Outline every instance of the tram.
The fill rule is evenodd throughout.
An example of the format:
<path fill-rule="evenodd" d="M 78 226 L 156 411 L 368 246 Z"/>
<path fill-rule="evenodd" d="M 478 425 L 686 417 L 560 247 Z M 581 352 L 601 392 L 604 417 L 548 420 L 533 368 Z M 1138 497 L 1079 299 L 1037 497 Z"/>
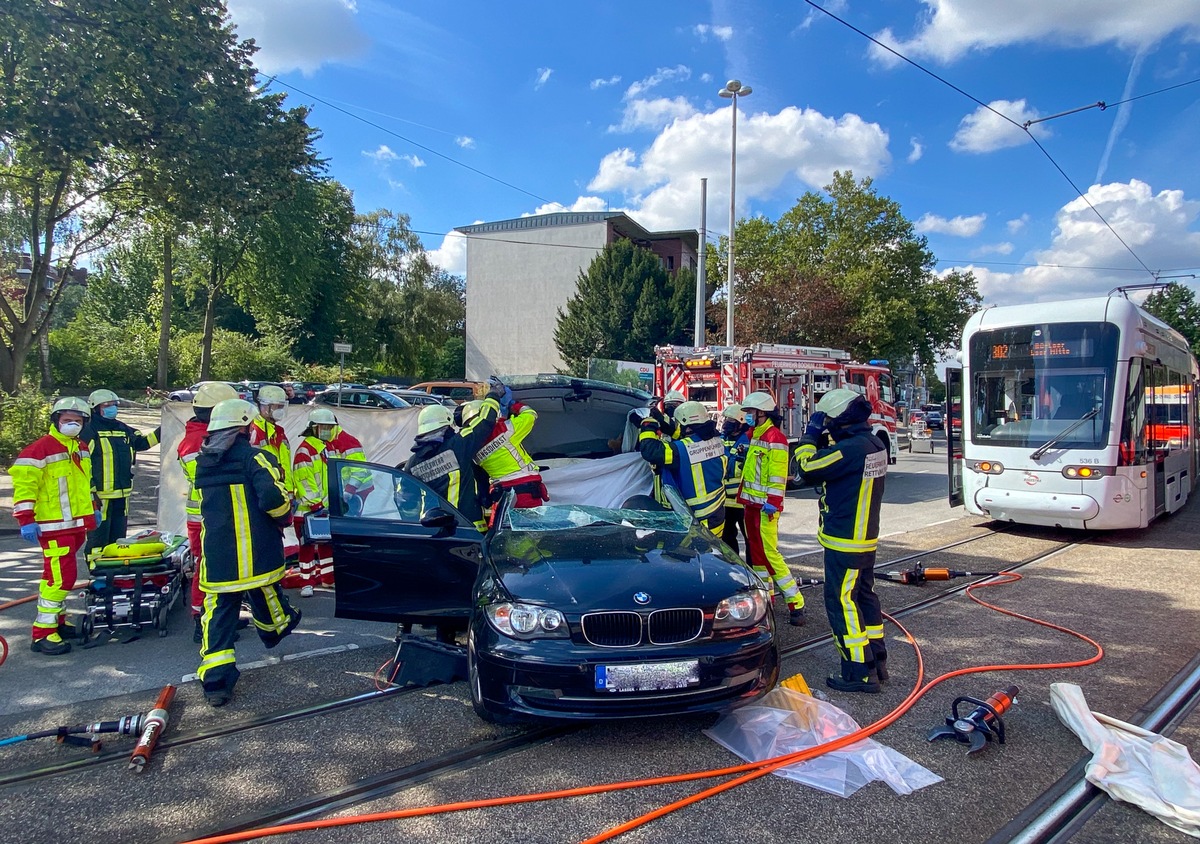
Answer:
<path fill-rule="evenodd" d="M 1180 510 L 1195 487 L 1200 457 L 1200 439 L 1197 435 L 1198 383 L 1200 372 L 1185 337 L 1123 297 L 1110 297 L 992 308 L 973 314 L 964 329 L 960 367 L 947 370 L 949 403 L 961 401 L 961 426 L 948 425 L 951 505 L 962 504 L 972 514 L 1018 523 L 1086 529 L 1143 528 L 1158 516 Z"/>

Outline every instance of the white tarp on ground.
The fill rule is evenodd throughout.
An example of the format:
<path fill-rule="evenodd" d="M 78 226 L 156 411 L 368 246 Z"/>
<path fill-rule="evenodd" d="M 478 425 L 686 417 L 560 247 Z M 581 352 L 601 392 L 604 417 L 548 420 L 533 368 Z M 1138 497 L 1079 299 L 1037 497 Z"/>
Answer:
<path fill-rule="evenodd" d="M 574 503 L 617 508 L 629 495 L 649 493 L 653 485 L 649 467 L 636 451 L 598 460 L 561 458 L 544 461 L 543 479 L 554 503 Z M 341 425 L 361 441 L 369 462 L 389 466 L 401 464 L 407 460 L 416 434 L 418 407 L 392 410 L 333 408 Z M 158 511 L 158 529 L 181 534 L 186 530 L 185 506 L 188 492 L 188 483 L 175 457 L 186 421 L 192 417 L 191 403 L 167 402 L 162 407 L 161 460 Z M 288 405 L 281 422 L 295 450 L 313 407 L 305 405 Z"/>
<path fill-rule="evenodd" d="M 1183 745 L 1141 728 L 1098 713 L 1091 712 L 1079 686 L 1066 683 L 1055 683 L 1050 686 L 1051 704 L 1061 720 L 1093 755 L 1085 770 L 1085 778 L 1112 797 L 1138 806 L 1170 826 L 1193 837 L 1200 838 L 1200 768 Z"/>

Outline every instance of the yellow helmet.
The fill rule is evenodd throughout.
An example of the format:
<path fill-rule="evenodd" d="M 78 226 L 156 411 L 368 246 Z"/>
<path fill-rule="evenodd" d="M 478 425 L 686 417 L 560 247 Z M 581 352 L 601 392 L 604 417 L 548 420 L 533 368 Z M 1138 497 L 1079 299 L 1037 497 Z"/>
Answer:
<path fill-rule="evenodd" d="M 484 402 L 480 400 L 473 400 L 468 402 L 464 403 L 461 415 L 461 424 L 465 426 L 481 414 Z"/>
<path fill-rule="evenodd" d="M 207 429 L 210 433 L 226 429 L 243 427 L 252 423 L 259 414 L 257 408 L 249 402 L 239 398 L 220 401 L 213 409 Z"/>
<path fill-rule="evenodd" d="M 283 388 L 274 384 L 262 386 L 258 391 L 257 400 L 259 404 L 287 404 L 288 400 L 287 396 Z"/>
<path fill-rule="evenodd" d="M 200 384 L 194 394 L 192 400 L 193 406 L 201 408 L 215 408 L 220 402 L 239 398 L 237 391 L 225 382 L 213 381 L 208 381 Z"/>
<path fill-rule="evenodd" d="M 452 425 L 452 413 L 445 405 L 429 405 L 421 409 L 418 415 L 417 434 L 421 435 L 433 432 Z"/>

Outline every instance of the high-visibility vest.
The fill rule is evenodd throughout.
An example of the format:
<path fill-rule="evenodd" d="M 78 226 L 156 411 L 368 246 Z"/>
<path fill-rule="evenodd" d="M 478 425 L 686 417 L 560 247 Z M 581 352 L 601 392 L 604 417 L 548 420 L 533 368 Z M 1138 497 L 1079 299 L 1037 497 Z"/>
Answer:
<path fill-rule="evenodd" d="M 532 429 L 537 419 L 537 412 L 532 408 L 518 403 L 512 406 L 510 417 L 496 423 L 490 439 L 475 455 L 474 462 L 485 470 L 493 485 L 518 481 L 540 479 L 537 465 L 523 447 L 522 443 Z"/>
<path fill-rule="evenodd" d="M 195 464 L 207 432 L 207 423 L 194 418 L 185 423 L 185 432 L 177 448 L 177 458 L 183 472 L 189 483 L 188 499 L 185 508 L 187 522 L 200 523 L 201 519 L 200 494 L 195 486 Z"/>
<path fill-rule="evenodd" d="M 749 438 L 745 431 L 739 431 L 736 435 L 730 438 L 724 438 L 723 442 L 726 448 L 728 460 L 725 483 L 726 499 L 725 504 L 727 508 L 731 507 L 742 508 L 745 506 L 737 499 L 741 489 L 742 469 L 745 457 L 739 453 L 739 448 L 743 451 L 747 449 L 749 444 Z"/>
<path fill-rule="evenodd" d="M 743 466 L 741 489 L 739 499 L 743 504 L 761 507 L 768 503 L 783 511 L 783 498 L 786 488 L 788 465 L 788 439 L 769 419 L 765 419 L 753 430 Z"/>
<path fill-rule="evenodd" d="M 276 457 L 285 487 L 291 492 L 293 491 L 292 472 L 292 459 L 289 441 L 282 426 L 268 420 L 260 415 L 253 422 L 250 429 L 250 444 L 268 451 Z"/>
<path fill-rule="evenodd" d="M 293 462 L 292 480 L 298 504 L 298 512 L 304 514 L 327 508 L 329 503 L 327 464 L 328 459 L 344 459 L 365 462 L 365 454 L 359 441 L 336 425 L 329 441 L 323 441 L 313 436 L 305 436 L 296 451 Z M 370 483 L 370 472 L 363 469 L 361 478 L 356 478 L 363 487 Z"/>
<path fill-rule="evenodd" d="M 702 519 L 709 517 L 722 508 L 725 496 L 725 479 L 728 460 L 724 445 L 718 437 L 703 439 L 694 434 L 671 442 L 667 447 L 673 458 L 663 468 L 664 481 L 679 490 L 696 517 Z"/>
<path fill-rule="evenodd" d="M 80 529 L 92 530 L 96 527 L 95 515 L 98 505 L 93 486 L 91 459 L 87 446 L 78 439 L 62 435 L 52 426 L 48 434 L 35 441 L 20 452 L 9 471 L 13 482 L 14 518 L 22 527 L 37 522 L 43 533 Z"/>

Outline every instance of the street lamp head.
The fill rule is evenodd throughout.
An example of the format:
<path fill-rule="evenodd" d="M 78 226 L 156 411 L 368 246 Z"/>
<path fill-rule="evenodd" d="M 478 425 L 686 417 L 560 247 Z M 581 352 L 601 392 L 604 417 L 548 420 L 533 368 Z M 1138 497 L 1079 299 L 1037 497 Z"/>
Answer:
<path fill-rule="evenodd" d="M 745 86 L 738 91 L 738 96 L 741 97 L 749 96 L 752 92 L 752 88 L 749 86 Z"/>
<path fill-rule="evenodd" d="M 741 88 L 741 84 L 739 80 L 734 79 L 728 81 L 726 84 L 725 89 L 734 94 L 739 93 Z"/>
<path fill-rule="evenodd" d="M 734 96 L 733 93 L 726 89 L 721 89 L 718 93 L 720 97 L 725 98 L 731 98 Z"/>

